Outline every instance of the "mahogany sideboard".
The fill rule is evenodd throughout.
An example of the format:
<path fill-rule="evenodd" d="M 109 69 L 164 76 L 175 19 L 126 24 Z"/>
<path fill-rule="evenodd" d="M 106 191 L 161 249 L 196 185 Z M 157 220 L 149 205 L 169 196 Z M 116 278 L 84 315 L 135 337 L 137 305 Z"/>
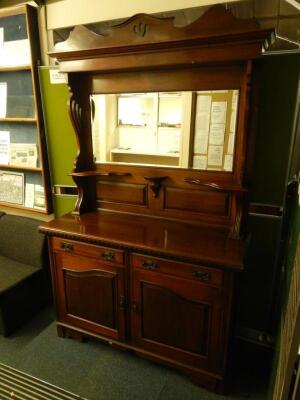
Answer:
<path fill-rule="evenodd" d="M 234 274 L 244 269 L 247 192 L 251 173 L 252 148 L 254 140 L 258 74 L 256 61 L 272 32 L 260 29 L 255 20 L 238 20 L 220 5 L 208 10 L 201 18 L 190 25 L 180 28 L 174 26 L 172 19 L 160 19 L 140 14 L 119 25 L 111 28 L 102 36 L 81 27 L 76 27 L 67 41 L 58 44 L 52 56 L 58 59 L 61 71 L 67 73 L 71 93 L 69 109 L 79 148 L 72 176 L 78 188 L 78 198 L 74 212 L 54 220 L 40 227 L 40 231 L 48 236 L 51 260 L 52 280 L 57 313 L 58 334 L 62 336 L 98 338 L 121 348 L 130 349 L 145 357 L 186 372 L 196 383 L 216 392 L 224 392 L 227 352 L 231 321 Z"/>

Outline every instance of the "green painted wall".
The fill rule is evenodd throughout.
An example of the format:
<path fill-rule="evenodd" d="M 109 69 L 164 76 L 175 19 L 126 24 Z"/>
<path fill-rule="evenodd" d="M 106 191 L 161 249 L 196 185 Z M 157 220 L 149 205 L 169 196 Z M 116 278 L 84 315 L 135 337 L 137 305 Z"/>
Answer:
<path fill-rule="evenodd" d="M 67 84 L 50 84 L 49 67 L 40 67 L 39 71 L 42 95 L 43 102 L 43 106 L 47 138 L 52 185 L 75 185 L 72 179 L 69 175 L 73 169 L 73 165 L 77 152 L 77 147 L 75 135 L 72 125 L 69 118 L 67 104 L 70 94 L 68 90 Z M 54 195 L 53 198 L 55 216 L 60 216 L 73 210 L 76 199 L 75 196 Z"/>

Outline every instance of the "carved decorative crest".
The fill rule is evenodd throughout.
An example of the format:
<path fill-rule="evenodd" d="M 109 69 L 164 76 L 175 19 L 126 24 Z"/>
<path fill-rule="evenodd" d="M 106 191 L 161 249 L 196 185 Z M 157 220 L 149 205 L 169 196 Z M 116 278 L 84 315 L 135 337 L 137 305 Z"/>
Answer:
<path fill-rule="evenodd" d="M 148 27 L 149 26 L 145 23 L 141 22 L 140 23 L 133 25 L 133 29 L 134 33 L 138 35 L 139 36 L 144 37 L 146 34 Z"/>
<path fill-rule="evenodd" d="M 217 43 L 238 43 L 242 46 L 250 41 L 259 43 L 261 48 L 264 44 L 268 43 L 268 39 L 273 30 L 261 30 L 255 19 L 237 19 L 221 5 L 217 5 L 210 8 L 198 19 L 192 23 L 183 27 L 174 27 L 174 18 L 159 18 L 144 14 L 139 14 L 118 25 L 111 27 L 106 35 L 99 35 L 82 26 L 75 27 L 66 41 L 57 44 L 53 55 L 60 61 L 83 59 L 93 56 L 120 54 L 121 48 L 123 53 L 148 51 L 157 48 L 161 49 L 182 48 L 186 46 L 205 46 Z"/>

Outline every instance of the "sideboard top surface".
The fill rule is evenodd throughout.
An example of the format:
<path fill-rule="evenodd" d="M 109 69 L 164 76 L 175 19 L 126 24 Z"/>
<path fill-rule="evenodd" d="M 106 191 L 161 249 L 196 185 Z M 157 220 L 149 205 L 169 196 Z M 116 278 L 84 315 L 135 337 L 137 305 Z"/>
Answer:
<path fill-rule="evenodd" d="M 112 247 L 127 249 L 132 251 L 143 252 L 156 256 L 167 257 L 180 260 L 207 264 L 242 271 L 245 248 L 245 243 L 239 239 L 228 238 L 228 230 L 214 228 L 167 220 L 107 211 L 101 211 L 76 215 L 68 214 L 39 227 L 40 231 L 50 236 L 55 236 L 71 240 L 77 240 L 88 243 L 108 245 Z"/>

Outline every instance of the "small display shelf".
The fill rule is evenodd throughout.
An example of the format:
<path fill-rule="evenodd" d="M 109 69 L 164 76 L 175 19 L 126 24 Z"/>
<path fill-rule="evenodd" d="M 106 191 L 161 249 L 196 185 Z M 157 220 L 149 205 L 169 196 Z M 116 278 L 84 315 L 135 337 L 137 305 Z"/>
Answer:
<path fill-rule="evenodd" d="M 28 5 L 23 5 L 0 10 L 0 207 L 5 206 L 20 208 L 26 210 L 48 213 L 52 212 L 51 195 L 48 164 L 45 145 L 40 95 L 37 68 L 40 57 L 37 15 L 36 8 Z"/>

